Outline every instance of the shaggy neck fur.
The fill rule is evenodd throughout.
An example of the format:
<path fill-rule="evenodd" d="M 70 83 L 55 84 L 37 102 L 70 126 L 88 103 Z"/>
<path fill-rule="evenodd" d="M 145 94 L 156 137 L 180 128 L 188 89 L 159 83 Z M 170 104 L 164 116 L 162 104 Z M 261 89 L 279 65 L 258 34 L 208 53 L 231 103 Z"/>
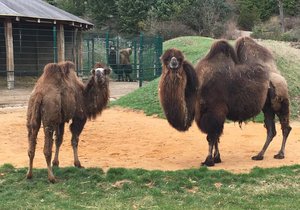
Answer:
<path fill-rule="evenodd" d="M 100 82 L 96 82 L 94 77 L 91 77 L 88 82 L 84 89 L 84 100 L 86 111 L 86 112 L 88 119 L 95 119 L 98 114 L 100 114 L 107 105 L 109 100 L 109 79 L 105 77 L 105 82 L 101 84 Z"/>
<path fill-rule="evenodd" d="M 176 129 L 180 131 L 186 131 L 191 125 L 194 118 L 195 113 L 195 109 L 196 91 L 198 86 L 198 82 L 197 77 L 193 68 L 190 64 L 184 61 L 182 67 L 175 72 L 168 69 L 166 65 L 163 65 L 163 73 L 160 80 L 159 89 L 160 101 L 164 111 L 166 117 L 169 123 Z"/>

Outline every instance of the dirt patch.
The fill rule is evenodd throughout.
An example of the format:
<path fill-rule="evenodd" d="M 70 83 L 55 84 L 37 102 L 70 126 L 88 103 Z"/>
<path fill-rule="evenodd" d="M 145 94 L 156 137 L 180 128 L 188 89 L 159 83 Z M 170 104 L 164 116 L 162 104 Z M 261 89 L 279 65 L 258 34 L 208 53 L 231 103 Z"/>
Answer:
<path fill-rule="evenodd" d="M 0 88 L 0 108 L 6 107 L 19 106 L 19 107 L 26 106 L 29 99 L 30 94 L 32 91 L 33 87 L 28 87 L 24 88 L 17 88 L 10 90 L 6 88 Z M 110 94 L 111 98 L 109 99 L 114 100 L 120 98 L 120 97 L 129 93 L 139 88 L 139 86 L 138 82 L 119 82 L 111 81 L 110 84 Z M 144 82 L 143 85 L 144 85 L 148 82 Z"/>
<path fill-rule="evenodd" d="M 153 117 L 147 117 L 143 113 L 117 108 L 111 108 L 104 111 L 100 117 L 87 123 L 80 138 L 79 149 L 79 155 L 82 165 L 86 167 L 99 167 L 105 170 L 111 167 L 140 168 L 148 169 L 173 170 L 195 168 L 199 168 L 200 164 L 206 157 L 208 148 L 205 137 L 194 124 L 188 132 L 182 133 L 175 130 L 165 120 Z M 216 165 L 213 169 L 223 169 L 238 173 L 243 172 L 247 172 L 255 166 L 262 167 L 276 167 L 285 165 L 300 164 L 300 123 L 292 123 L 293 129 L 288 140 L 286 148 L 286 158 L 282 160 L 277 160 L 272 157 L 280 148 L 282 135 L 278 124 L 277 127 L 278 134 L 274 139 L 266 153 L 264 161 L 252 161 L 251 156 L 255 155 L 261 148 L 265 140 L 266 132 L 262 124 L 256 123 L 249 123 L 240 129 L 238 124 L 229 123 L 225 125 L 224 133 L 221 139 L 220 147 L 222 163 Z M 27 148 L 27 133 L 25 124 L 26 118 L 26 108 L 2 108 L 0 111 L 0 134 L 1 138 L 0 157 L 0 165 L 6 163 L 10 163 L 17 167 L 27 167 L 28 163 Z M 73 166 L 73 154 L 70 142 L 70 132 L 66 127 L 66 132 L 64 136 L 64 142 L 61 148 L 60 159 L 60 166 Z M 41 168 L 46 168 L 46 163 L 43 154 L 43 140 L 44 136 L 42 128 L 39 133 L 36 154 L 34 161 L 34 167 Z"/>

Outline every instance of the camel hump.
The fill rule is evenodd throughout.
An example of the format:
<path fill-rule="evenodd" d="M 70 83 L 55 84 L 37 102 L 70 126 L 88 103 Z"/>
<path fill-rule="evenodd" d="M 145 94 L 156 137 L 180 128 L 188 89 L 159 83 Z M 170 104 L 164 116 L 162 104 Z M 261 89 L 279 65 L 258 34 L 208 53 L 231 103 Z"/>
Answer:
<path fill-rule="evenodd" d="M 44 68 L 43 72 L 44 78 L 57 78 L 61 77 L 61 75 L 62 73 L 60 68 L 58 64 L 54 63 L 48 63 Z"/>
<path fill-rule="evenodd" d="M 249 37 L 241 37 L 236 40 L 235 48 L 238 59 L 242 62 L 246 61 L 246 57 L 247 58 L 259 59 L 265 62 L 272 60 L 274 60 L 274 58 L 271 52 L 265 47 L 259 44 L 253 39 Z"/>
<path fill-rule="evenodd" d="M 206 56 L 205 59 L 208 60 L 212 59 L 216 56 L 220 54 L 224 54 L 226 56 L 231 58 L 234 62 L 234 63 L 238 63 L 237 57 L 234 48 L 225 40 L 221 40 L 214 42 L 209 52 Z"/>
<path fill-rule="evenodd" d="M 59 64 L 59 65 L 63 74 L 67 77 L 71 72 L 71 71 L 75 72 L 75 64 L 73 62 L 69 61 L 65 61 L 60 63 Z"/>

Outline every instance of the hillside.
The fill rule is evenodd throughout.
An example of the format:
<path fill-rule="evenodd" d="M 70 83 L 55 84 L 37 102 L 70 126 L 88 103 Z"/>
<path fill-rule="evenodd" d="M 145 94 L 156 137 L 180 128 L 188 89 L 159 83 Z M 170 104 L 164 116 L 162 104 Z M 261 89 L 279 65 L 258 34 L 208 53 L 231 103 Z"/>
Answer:
<path fill-rule="evenodd" d="M 275 56 L 278 68 L 286 79 L 288 83 L 292 105 L 291 114 L 293 120 L 299 118 L 300 90 L 300 50 L 290 47 L 288 43 L 268 40 L 260 40 L 259 43 L 272 50 Z M 144 111 L 146 115 L 157 115 L 161 117 L 165 117 L 159 104 L 157 87 L 158 87 L 159 78 L 152 81 L 145 86 L 127 95 L 122 97 L 118 100 L 111 103 L 112 107 L 116 105 L 120 106 Z M 164 50 L 174 47 L 182 50 L 188 60 L 194 64 L 206 54 L 214 40 L 214 39 L 203 37 L 196 37 L 189 36 L 185 37 L 182 37 L 166 41 L 163 45 Z"/>

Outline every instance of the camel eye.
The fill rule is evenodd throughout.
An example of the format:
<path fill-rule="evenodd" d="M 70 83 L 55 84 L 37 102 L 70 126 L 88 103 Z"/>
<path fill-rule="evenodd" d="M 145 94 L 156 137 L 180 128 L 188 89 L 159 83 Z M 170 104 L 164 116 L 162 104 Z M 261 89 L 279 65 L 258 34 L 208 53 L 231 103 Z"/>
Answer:
<path fill-rule="evenodd" d="M 164 60 L 166 62 L 170 61 L 170 57 L 165 57 Z"/>

